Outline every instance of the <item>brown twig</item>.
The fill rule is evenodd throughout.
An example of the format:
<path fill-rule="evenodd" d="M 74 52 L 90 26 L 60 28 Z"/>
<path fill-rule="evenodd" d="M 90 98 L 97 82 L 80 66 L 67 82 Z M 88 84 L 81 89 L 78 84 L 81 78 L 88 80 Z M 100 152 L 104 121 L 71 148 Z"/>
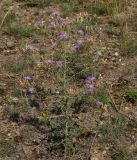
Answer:
<path fill-rule="evenodd" d="M 29 159 L 25 151 L 23 146 L 23 142 L 21 138 L 18 140 L 21 142 L 20 145 L 24 155 L 26 160 L 30 160 Z M 16 126 L 13 127 L 16 134 L 18 135 L 18 133 L 15 127 Z"/>
<path fill-rule="evenodd" d="M 24 155 L 27 160 L 29 160 L 29 159 L 24 149 L 22 141 L 22 139 L 20 144 Z"/>
<path fill-rule="evenodd" d="M 89 149 L 89 156 L 88 160 L 92 160 L 92 149 L 94 145 L 95 141 L 96 140 L 99 128 L 98 127 L 94 137 Z M 102 116 L 103 112 L 103 108 L 102 110 L 99 117 L 99 121 L 97 122 L 97 126 L 99 126 Z"/>

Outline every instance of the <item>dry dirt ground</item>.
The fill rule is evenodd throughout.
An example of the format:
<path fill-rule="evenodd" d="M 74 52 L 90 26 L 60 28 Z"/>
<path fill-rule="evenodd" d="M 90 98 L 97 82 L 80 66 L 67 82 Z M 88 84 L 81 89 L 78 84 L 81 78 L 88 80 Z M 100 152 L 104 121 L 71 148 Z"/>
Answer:
<path fill-rule="evenodd" d="M 0 31 L 0 160 L 57 160 L 63 160 L 65 159 L 72 160 L 137 160 L 137 93 L 135 96 L 135 102 L 129 101 L 125 98 L 129 90 L 133 90 L 137 91 L 137 54 L 131 54 L 136 53 L 137 47 L 129 43 L 130 39 L 126 39 L 127 44 L 136 49 L 130 52 L 128 48 L 121 41 L 121 36 L 119 32 L 126 32 L 132 37 L 137 37 L 136 17 L 134 12 L 137 6 L 136 1 L 128 4 L 128 9 L 121 14 L 125 14 L 132 9 L 133 13 L 129 14 L 129 21 L 124 26 L 120 25 L 116 27 L 118 31 L 109 29 L 114 25 L 113 16 L 88 12 L 88 17 L 95 17 L 97 24 L 89 26 L 87 33 L 91 33 L 93 38 L 91 43 L 87 43 L 88 51 L 84 50 L 83 57 L 91 55 L 93 61 L 87 63 L 91 66 L 95 65 L 95 74 L 96 80 L 94 85 L 97 91 L 102 95 L 100 97 L 105 94 L 103 90 L 107 91 L 107 97 L 99 99 L 104 102 L 100 107 L 90 104 L 79 103 L 74 106 L 73 111 L 68 111 L 74 121 L 74 126 L 78 126 L 79 131 L 70 131 L 72 134 L 69 142 L 63 141 L 63 145 L 54 146 L 56 142 L 62 141 L 63 138 L 55 137 L 57 127 L 55 122 L 46 123 L 45 116 L 54 117 L 62 117 L 59 121 L 65 121 L 62 115 L 65 112 L 58 113 L 53 111 L 55 105 L 63 96 L 58 89 L 60 89 L 59 83 L 55 83 L 51 80 L 53 76 L 54 68 L 47 71 L 44 61 L 50 57 L 54 58 L 55 53 L 61 51 L 56 48 L 52 48 L 51 40 L 55 35 L 56 40 L 59 31 L 65 30 L 65 27 L 59 28 L 57 33 L 56 27 L 54 33 L 47 27 L 37 28 L 41 33 L 36 34 L 31 30 L 26 33 L 24 30 L 22 32 L 10 30 L 10 22 L 14 28 L 18 22 L 19 26 L 31 26 L 35 27 L 35 22 L 42 21 L 46 27 L 51 22 L 52 18 L 51 14 L 57 10 L 65 14 L 62 10 L 62 6 L 67 4 L 63 2 L 53 3 L 48 6 L 43 7 L 39 6 L 30 6 L 24 1 L 14 0 L 10 1 L 2 0 L 0 3 L 0 9 L 1 17 L 0 22 L 1 26 Z M 31 95 L 26 93 L 27 88 L 32 85 L 46 89 L 51 89 L 51 94 L 43 100 L 40 96 Z M 81 89 L 85 89 L 84 84 L 85 79 L 82 77 L 80 80 L 72 81 L 67 89 L 69 96 L 74 98 L 76 93 Z M 76 21 L 80 17 L 84 16 L 86 11 L 83 9 L 76 12 L 72 10 L 68 17 L 72 20 Z M 37 50 L 37 54 L 26 53 L 26 45 L 33 44 Z M 24 77 L 32 74 L 33 82 L 24 81 Z M 68 46 L 74 43 L 74 37 L 68 41 Z M 96 99 L 99 98 L 95 95 L 87 97 Z M 67 123 L 65 123 L 65 129 L 60 129 L 62 133 L 67 128 Z M 66 30 L 75 36 L 75 31 Z M 86 5 L 95 2 L 89 1 L 85 1 Z M 24 61 L 24 57 L 27 58 L 27 66 Z M 36 98 L 35 104 L 30 104 L 34 99 Z M 21 95 L 16 91 L 22 90 Z M 56 70 L 54 71 L 60 74 L 60 71 Z M 15 15 L 15 21 L 14 19 L 12 15 Z M 11 17 L 7 18 L 10 13 Z M 13 22 L 9 21 L 13 18 Z M 73 148 L 69 143 L 73 144 Z M 82 27 L 83 30 L 87 27 Z M 136 38 L 134 43 L 136 44 Z"/>

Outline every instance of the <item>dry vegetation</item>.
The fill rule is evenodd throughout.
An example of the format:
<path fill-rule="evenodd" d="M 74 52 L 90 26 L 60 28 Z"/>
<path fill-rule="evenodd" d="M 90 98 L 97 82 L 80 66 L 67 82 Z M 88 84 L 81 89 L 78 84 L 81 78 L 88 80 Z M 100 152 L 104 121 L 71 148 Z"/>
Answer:
<path fill-rule="evenodd" d="M 137 160 L 137 20 L 137 0 L 36 0 L 1 0 L 0 3 L 0 101 L 0 160 L 85 160 Z"/>

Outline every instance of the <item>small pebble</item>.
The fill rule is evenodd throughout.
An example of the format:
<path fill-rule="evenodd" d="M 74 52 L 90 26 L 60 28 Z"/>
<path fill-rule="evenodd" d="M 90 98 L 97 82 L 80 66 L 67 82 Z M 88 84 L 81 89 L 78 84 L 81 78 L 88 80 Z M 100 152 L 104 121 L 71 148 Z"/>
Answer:
<path fill-rule="evenodd" d="M 117 52 L 114 53 L 115 56 L 119 56 L 119 53 Z"/>
<path fill-rule="evenodd" d="M 7 42 L 7 47 L 11 49 L 11 48 L 15 47 L 15 43 L 11 41 Z"/>

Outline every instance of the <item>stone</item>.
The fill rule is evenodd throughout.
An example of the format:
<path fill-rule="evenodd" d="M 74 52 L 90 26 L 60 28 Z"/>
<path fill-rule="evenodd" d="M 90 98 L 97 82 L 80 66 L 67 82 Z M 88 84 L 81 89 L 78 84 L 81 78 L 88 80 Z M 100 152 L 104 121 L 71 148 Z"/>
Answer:
<path fill-rule="evenodd" d="M 10 48 L 11 48 L 15 47 L 15 43 L 12 41 L 8 41 L 7 43 L 7 47 Z"/>

